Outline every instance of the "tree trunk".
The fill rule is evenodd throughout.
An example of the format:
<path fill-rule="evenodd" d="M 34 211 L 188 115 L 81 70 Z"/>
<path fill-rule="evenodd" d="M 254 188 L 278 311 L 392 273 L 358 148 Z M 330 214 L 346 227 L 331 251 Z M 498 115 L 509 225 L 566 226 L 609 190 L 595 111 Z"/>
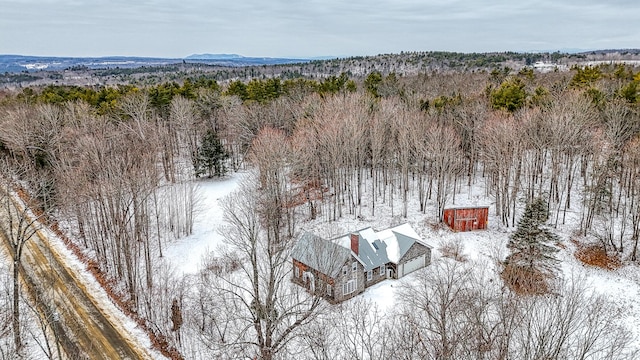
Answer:
<path fill-rule="evenodd" d="M 20 354 L 22 350 L 22 346 L 20 326 L 20 311 L 19 304 L 20 288 L 19 284 L 20 262 L 16 255 L 13 266 L 13 313 L 12 322 L 14 342 L 16 353 Z"/>

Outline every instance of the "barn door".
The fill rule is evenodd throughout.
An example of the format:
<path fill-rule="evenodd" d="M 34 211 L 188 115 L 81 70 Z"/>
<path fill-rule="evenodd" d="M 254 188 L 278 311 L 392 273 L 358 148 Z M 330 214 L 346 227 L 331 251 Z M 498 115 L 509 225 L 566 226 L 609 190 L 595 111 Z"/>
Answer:
<path fill-rule="evenodd" d="M 474 220 L 473 220 L 468 219 L 461 222 L 462 227 L 462 231 L 470 231 L 474 229 Z"/>
<path fill-rule="evenodd" d="M 479 222 L 477 218 L 473 220 L 472 221 L 472 230 L 478 230 L 479 228 Z"/>

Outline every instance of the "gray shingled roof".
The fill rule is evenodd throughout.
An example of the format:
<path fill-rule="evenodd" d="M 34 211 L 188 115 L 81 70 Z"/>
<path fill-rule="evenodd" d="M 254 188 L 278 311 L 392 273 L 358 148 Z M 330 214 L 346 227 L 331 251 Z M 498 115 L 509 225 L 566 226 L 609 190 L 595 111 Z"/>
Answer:
<path fill-rule="evenodd" d="M 350 246 L 350 233 L 331 240 L 326 240 L 308 232 L 302 235 L 292 252 L 292 258 L 333 277 L 338 274 L 343 264 L 353 255 L 364 266 L 365 272 L 389 263 L 398 263 L 409 250 L 413 244 L 417 242 L 429 247 L 421 242 L 419 237 L 409 224 L 402 224 L 376 233 L 370 226 L 352 233 L 358 235 L 358 255 L 352 252 Z"/>
<path fill-rule="evenodd" d="M 293 259 L 297 260 L 327 275 L 334 277 L 338 275 L 343 265 L 349 258 L 352 252 L 348 249 L 341 246 L 331 241 L 328 241 L 311 233 L 307 232 L 301 236 L 293 250 L 291 255 Z"/>
<path fill-rule="evenodd" d="M 411 247 L 417 240 L 400 233 L 393 231 L 392 231 L 395 236 L 397 240 L 398 246 L 399 248 L 398 261 L 406 254 Z"/>
<path fill-rule="evenodd" d="M 375 249 L 367 240 L 362 238 L 359 234 L 358 256 L 360 259 L 364 266 L 364 270 L 367 271 L 377 268 L 389 262 L 386 251 L 386 244 L 378 240 L 373 242 L 379 249 Z"/>

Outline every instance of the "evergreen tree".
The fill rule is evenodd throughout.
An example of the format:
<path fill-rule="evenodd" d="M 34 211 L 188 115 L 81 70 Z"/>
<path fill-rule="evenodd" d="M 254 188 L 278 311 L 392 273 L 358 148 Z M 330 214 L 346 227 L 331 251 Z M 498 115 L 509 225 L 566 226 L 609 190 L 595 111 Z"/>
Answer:
<path fill-rule="evenodd" d="M 505 265 L 514 267 L 523 270 L 525 274 L 540 273 L 547 275 L 551 275 L 558 261 L 553 254 L 559 250 L 548 243 L 556 242 L 559 239 L 557 235 L 551 232 L 545 225 L 549 215 L 546 202 L 541 198 L 537 198 L 528 204 L 515 232 L 511 237 L 507 246 L 511 250 L 511 254 L 506 258 Z"/>
<path fill-rule="evenodd" d="M 249 97 L 249 94 L 247 90 L 247 85 L 242 82 L 238 80 L 237 81 L 231 82 L 228 87 L 226 93 L 226 95 L 231 96 L 235 95 L 239 97 L 242 101 L 246 101 Z"/>
<path fill-rule="evenodd" d="M 197 154 L 194 158 L 194 165 L 196 178 L 205 175 L 210 178 L 214 176 L 219 177 L 224 175 L 227 170 L 224 162 L 229 158 L 229 154 L 224 148 L 216 132 L 209 129 L 203 138 L 200 146 L 198 147 Z"/>
<path fill-rule="evenodd" d="M 571 69 L 577 72 L 576 73 L 569 84 L 574 87 L 587 87 L 593 84 L 598 80 L 603 77 L 602 71 L 599 67 L 595 67 L 587 66 L 585 67 L 575 66 Z"/>
<path fill-rule="evenodd" d="M 377 71 L 373 71 L 368 75 L 364 81 L 365 88 L 367 92 L 371 95 L 376 98 L 381 97 L 378 91 L 379 85 L 383 82 L 383 78 L 381 73 Z"/>
<path fill-rule="evenodd" d="M 515 112 L 524 106 L 526 102 L 527 94 L 525 87 L 525 85 L 520 78 L 512 78 L 506 80 L 495 90 L 491 91 L 490 96 L 491 104 L 493 108 L 503 110 L 510 112 Z"/>

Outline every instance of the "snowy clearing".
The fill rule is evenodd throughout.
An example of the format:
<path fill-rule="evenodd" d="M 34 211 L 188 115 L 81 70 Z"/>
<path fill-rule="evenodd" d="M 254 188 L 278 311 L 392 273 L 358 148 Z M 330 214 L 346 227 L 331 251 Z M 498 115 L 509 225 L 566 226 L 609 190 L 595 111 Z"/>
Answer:
<path fill-rule="evenodd" d="M 236 189 L 244 174 L 239 172 L 220 179 L 205 179 L 197 182 L 200 207 L 194 223 L 194 230 L 192 235 L 177 240 L 167 246 L 165 250 L 166 259 L 176 268 L 178 274 L 196 274 L 201 264 L 202 256 L 216 249 L 223 240 L 222 236 L 219 232 L 220 227 L 223 223 L 224 216 L 220 200 Z"/>
<path fill-rule="evenodd" d="M 308 220 L 302 213 L 298 232 L 310 231 L 320 236 L 330 238 L 370 226 L 377 230 L 382 230 L 405 222 L 410 224 L 428 245 L 433 247 L 433 262 L 443 255 L 440 250 L 443 244 L 459 244 L 462 253 L 470 264 L 480 271 L 489 269 L 493 281 L 502 281 L 496 271 L 496 261 L 504 260 L 508 252 L 506 246 L 510 234 L 516 229 L 503 227 L 495 216 L 495 205 L 483 196 L 485 187 L 479 182 L 456 197 L 456 206 L 489 205 L 490 209 L 488 230 L 462 233 L 454 233 L 445 226 L 436 224 L 434 207 L 430 206 L 425 214 L 421 213 L 416 199 L 410 200 L 407 219 L 400 217 L 401 199 L 396 199 L 392 208 L 388 203 L 376 203 L 375 216 L 371 216 L 366 204 L 371 200 L 364 198 L 361 216 L 345 214 L 343 218 L 331 223 L 322 219 Z M 640 296 L 640 270 L 636 265 L 628 264 L 617 270 L 609 271 L 584 265 L 572 256 L 576 248 L 569 240 L 578 219 L 576 213 L 568 213 L 566 225 L 560 225 L 556 231 L 566 246 L 557 256 L 561 261 L 561 274 L 566 280 L 575 277 L 584 281 L 593 292 L 604 295 L 614 306 L 614 311 L 620 311 L 626 318 L 625 324 L 634 332 L 635 344 L 640 350 L 640 307 L 636 303 Z M 166 248 L 167 259 L 183 274 L 194 274 L 198 271 L 203 256 L 216 249 L 223 241 L 223 236 L 217 232 L 224 220 L 221 199 L 236 189 L 244 173 L 234 173 L 224 179 L 199 181 L 202 211 L 197 218 L 193 235 L 178 240 Z M 385 314 L 395 306 L 397 291 L 403 284 L 414 281 L 420 271 L 430 271 L 428 267 L 398 280 L 387 280 L 371 287 L 354 299 L 366 299 L 373 302 L 380 313 Z"/>

